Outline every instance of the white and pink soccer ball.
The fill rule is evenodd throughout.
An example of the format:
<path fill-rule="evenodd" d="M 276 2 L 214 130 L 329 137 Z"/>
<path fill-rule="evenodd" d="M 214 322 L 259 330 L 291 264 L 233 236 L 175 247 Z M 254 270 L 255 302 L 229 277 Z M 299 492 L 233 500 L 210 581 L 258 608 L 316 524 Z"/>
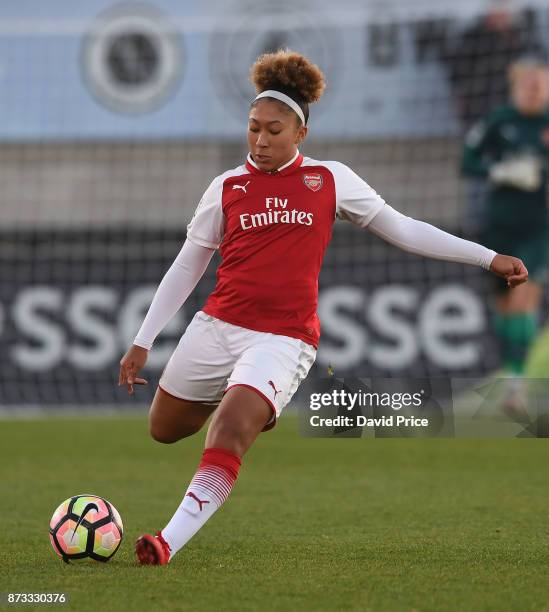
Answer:
<path fill-rule="evenodd" d="M 49 532 L 52 546 L 57 555 L 67 563 L 71 560 L 90 558 L 97 561 L 106 562 L 115 554 L 119 547 L 123 536 L 123 524 L 119 513 L 111 503 L 100 497 L 89 494 L 75 495 L 61 503 L 55 511 L 51 519 Z"/>

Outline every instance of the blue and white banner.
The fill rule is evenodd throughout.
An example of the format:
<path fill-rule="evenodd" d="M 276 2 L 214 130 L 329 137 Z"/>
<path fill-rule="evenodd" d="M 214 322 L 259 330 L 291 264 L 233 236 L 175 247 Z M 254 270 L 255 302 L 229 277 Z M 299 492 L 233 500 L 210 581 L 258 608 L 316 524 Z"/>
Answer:
<path fill-rule="evenodd" d="M 311 113 L 311 137 L 323 139 L 351 139 L 371 137 L 450 135 L 459 131 L 445 66 L 440 61 L 439 41 L 473 18 L 486 6 L 481 0 L 456 3 L 435 1 L 367 3 L 351 0 L 338 3 L 337 13 L 329 1 L 210 0 L 192 3 L 167 0 L 116 3 L 111 0 L 90 0 L 86 2 L 26 0 L 0 3 L 0 137 L 3 141 L 134 139 L 241 139 L 253 90 L 248 80 L 249 68 L 259 54 L 286 46 L 304 53 L 323 68 L 328 82 L 327 92 Z"/>
<path fill-rule="evenodd" d="M 126 391 L 117 387 L 118 363 L 136 335 L 159 281 L 181 246 L 184 236 L 176 231 L 107 230 L 103 231 L 55 231 L 1 232 L 0 237 L 0 354 L 3 360 L 0 375 L 0 407 L 20 406 L 107 405 L 128 403 Z M 498 348 L 491 331 L 487 306 L 492 278 L 479 268 L 413 257 L 377 240 L 366 241 L 353 227 L 338 227 L 326 256 L 320 280 L 319 306 L 322 334 L 316 364 L 310 377 L 325 377 L 329 371 L 338 376 L 393 376 L 410 377 L 456 376 L 481 377 L 498 366 Z M 149 357 L 146 376 L 151 378 L 149 388 L 139 388 L 136 403 L 152 398 L 155 384 L 188 323 L 215 285 L 214 262 L 183 308 L 158 338 Z M 356 239 L 360 235 L 362 257 L 357 259 Z M 356 250 L 347 248 L 355 241 Z"/>

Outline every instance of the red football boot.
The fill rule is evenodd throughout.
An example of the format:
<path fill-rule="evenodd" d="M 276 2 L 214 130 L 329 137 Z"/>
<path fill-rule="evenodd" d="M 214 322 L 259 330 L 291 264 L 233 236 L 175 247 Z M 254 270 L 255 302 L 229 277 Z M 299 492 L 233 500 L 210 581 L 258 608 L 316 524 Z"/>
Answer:
<path fill-rule="evenodd" d="M 162 536 L 159 530 L 155 536 L 149 534 L 145 534 L 138 538 L 135 545 L 135 550 L 137 558 L 139 564 L 144 565 L 164 565 L 169 563 L 171 549 Z"/>

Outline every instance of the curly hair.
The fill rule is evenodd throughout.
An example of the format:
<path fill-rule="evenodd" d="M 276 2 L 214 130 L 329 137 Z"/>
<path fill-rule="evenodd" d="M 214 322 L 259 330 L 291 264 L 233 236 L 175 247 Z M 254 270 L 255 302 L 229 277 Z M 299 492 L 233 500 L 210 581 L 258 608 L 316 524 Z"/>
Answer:
<path fill-rule="evenodd" d="M 258 94 L 269 89 L 280 91 L 288 95 L 302 107 L 307 121 L 308 115 L 308 104 L 318 101 L 322 95 L 326 85 L 324 76 L 319 67 L 300 54 L 289 50 L 280 50 L 273 53 L 267 53 L 258 57 L 250 71 L 250 79 L 255 87 Z"/>
<path fill-rule="evenodd" d="M 321 96 L 325 88 L 325 78 L 319 67 L 311 62 L 301 54 L 287 50 L 280 50 L 274 53 L 269 53 L 261 55 L 252 66 L 250 73 L 250 78 L 258 94 L 268 89 L 291 89 L 305 102 L 309 104 L 317 101 Z"/>

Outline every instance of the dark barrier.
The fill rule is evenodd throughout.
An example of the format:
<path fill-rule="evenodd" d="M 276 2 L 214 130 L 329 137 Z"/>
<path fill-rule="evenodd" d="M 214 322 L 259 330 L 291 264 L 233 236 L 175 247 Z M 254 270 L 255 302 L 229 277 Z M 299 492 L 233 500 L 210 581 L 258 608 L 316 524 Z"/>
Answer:
<path fill-rule="evenodd" d="M 120 230 L 99 231 L 5 232 L 0 235 L 0 402 L 4 405 L 106 405 L 128 403 L 127 394 L 116 385 L 119 360 L 136 333 L 160 279 L 178 251 L 185 236 L 180 231 Z M 321 275 L 319 305 L 323 334 L 313 377 L 324 377 L 329 366 L 339 376 L 481 376 L 498 366 L 497 348 L 489 326 L 488 300 L 491 283 L 490 274 L 474 267 L 427 260 L 406 254 L 350 226 L 338 223 Z M 151 398 L 156 382 L 183 329 L 214 286 L 216 259 L 179 315 L 158 338 L 149 360 L 146 374 L 150 379 L 149 389 L 138 388 L 138 401 Z"/>

